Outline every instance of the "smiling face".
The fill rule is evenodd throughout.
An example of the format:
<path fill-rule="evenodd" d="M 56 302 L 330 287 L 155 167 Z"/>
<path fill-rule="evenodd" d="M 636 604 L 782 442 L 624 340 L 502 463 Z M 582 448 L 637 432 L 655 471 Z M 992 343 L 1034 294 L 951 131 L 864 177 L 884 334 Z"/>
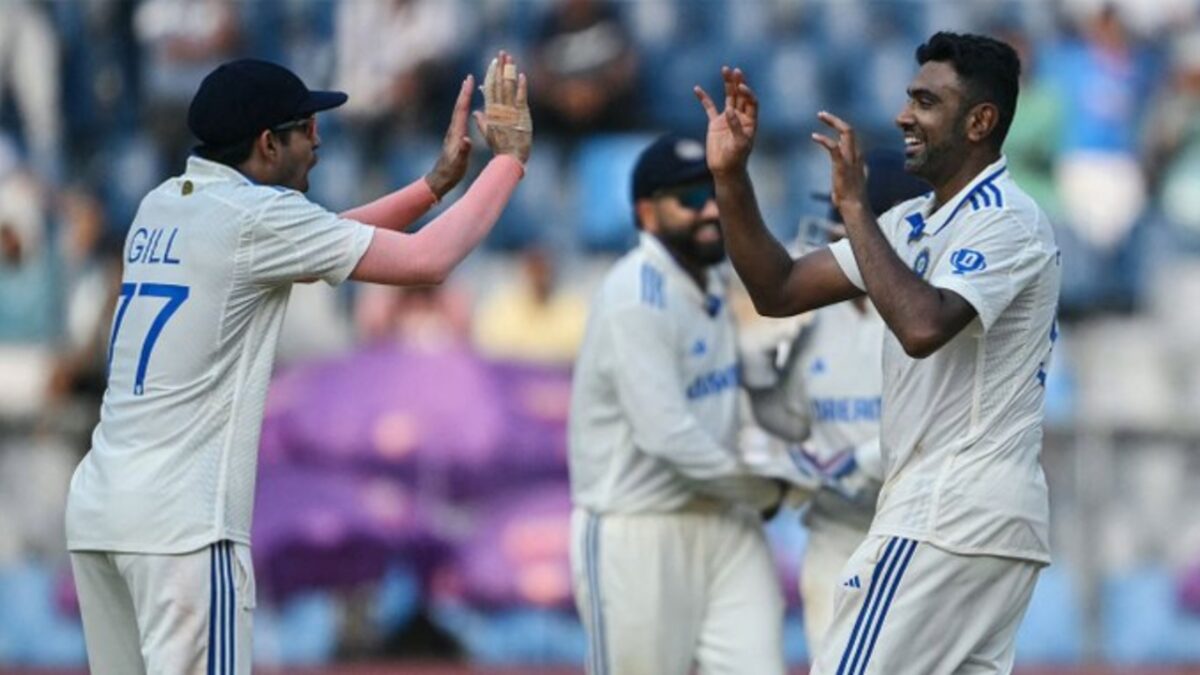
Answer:
<path fill-rule="evenodd" d="M 904 135 L 905 151 L 905 169 L 935 185 L 954 173 L 969 144 L 968 119 L 972 113 L 964 85 L 951 64 L 937 61 L 927 61 L 920 69 L 909 86 L 907 103 L 895 120 Z"/>

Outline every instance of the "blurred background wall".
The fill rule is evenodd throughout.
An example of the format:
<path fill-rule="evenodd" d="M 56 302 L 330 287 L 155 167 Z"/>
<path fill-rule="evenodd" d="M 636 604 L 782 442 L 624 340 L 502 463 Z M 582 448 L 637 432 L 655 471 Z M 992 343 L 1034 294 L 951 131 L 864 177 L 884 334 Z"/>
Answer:
<path fill-rule="evenodd" d="M 807 138 L 823 108 L 851 119 L 874 147 L 901 145 L 891 121 L 902 105 L 916 46 L 937 29 L 980 31 L 1006 38 L 1023 54 L 1024 79 L 1016 122 L 1005 148 L 1014 176 L 1053 218 L 1063 253 L 1062 334 L 1047 381 L 1046 469 L 1051 483 L 1056 563 L 1044 572 L 1018 640 L 1022 672 L 1069 672 L 1080 664 L 1102 664 L 1119 673 L 1158 663 L 1200 667 L 1200 8 L 1198 0 L 383 0 L 0 0 L 0 670 L 39 667 L 80 670 L 86 660 L 61 529 L 66 484 L 96 422 L 107 337 L 125 232 L 141 196 L 164 177 L 181 172 L 191 141 L 185 123 L 187 103 L 203 75 L 225 59 L 250 55 L 286 63 L 311 86 L 346 90 L 351 103 L 320 119 L 321 148 L 310 197 L 334 210 L 350 207 L 422 176 L 436 157 L 460 77 L 481 72 L 496 48 L 510 49 L 530 76 L 537 139 L 524 183 L 482 250 L 439 289 L 296 287 L 264 424 L 254 545 L 258 583 L 255 658 L 268 671 L 360 661 L 399 663 L 445 659 L 518 673 L 544 666 L 577 673 L 585 643 L 569 594 L 565 430 L 571 368 L 593 286 L 609 264 L 634 241 L 627 181 L 634 156 L 655 132 L 703 132 L 704 117 L 689 90 L 696 82 L 713 91 L 721 64 L 741 65 L 762 97 L 762 128 L 752 170 L 766 219 L 784 241 L 827 209 L 810 194 L 829 190 L 827 159 Z M 789 597 L 788 659 L 806 662 L 794 584 L 805 535 L 795 514 L 782 514 L 769 527 Z"/>

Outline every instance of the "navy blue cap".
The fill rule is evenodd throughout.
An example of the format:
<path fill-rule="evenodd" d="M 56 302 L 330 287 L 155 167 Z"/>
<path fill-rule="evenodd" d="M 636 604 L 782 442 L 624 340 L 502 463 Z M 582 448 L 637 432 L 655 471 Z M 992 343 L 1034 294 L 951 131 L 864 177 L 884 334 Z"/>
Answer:
<path fill-rule="evenodd" d="M 689 137 L 668 133 L 655 140 L 638 157 L 632 176 L 631 189 L 633 201 L 649 197 L 659 190 L 705 180 L 712 180 L 706 161 L 704 143 Z"/>
<path fill-rule="evenodd" d="M 864 160 L 866 166 L 867 180 L 866 186 L 868 202 L 872 211 L 878 216 L 900 203 L 932 191 L 932 186 L 905 170 L 903 153 L 894 150 L 878 149 L 868 153 Z M 836 222 L 841 222 L 842 218 L 835 208 L 831 207 L 829 217 Z M 830 196 L 827 192 L 813 195 L 824 201 L 829 201 Z"/>
<path fill-rule="evenodd" d="M 267 129 L 342 105 L 349 98 L 345 93 L 333 91 L 310 91 L 292 71 L 275 63 L 253 59 L 240 59 L 223 64 L 205 77 L 190 104 L 187 122 L 192 132 L 203 144 L 214 147 L 226 146 L 249 139 Z"/>

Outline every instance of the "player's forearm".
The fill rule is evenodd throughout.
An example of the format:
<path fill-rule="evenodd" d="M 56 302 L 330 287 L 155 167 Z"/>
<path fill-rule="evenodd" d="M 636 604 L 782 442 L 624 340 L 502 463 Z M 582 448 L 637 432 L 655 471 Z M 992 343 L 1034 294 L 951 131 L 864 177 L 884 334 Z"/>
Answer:
<path fill-rule="evenodd" d="M 784 290 L 792 267 L 792 257 L 767 229 L 762 218 L 748 173 L 743 170 L 733 173 L 715 176 L 716 193 L 727 251 L 739 276 L 745 285 L 758 311 L 765 315 L 777 315 L 777 308 L 787 304 Z"/>
<path fill-rule="evenodd" d="M 509 156 L 498 156 L 491 161 L 462 198 L 444 213 L 413 235 L 379 232 L 351 276 L 355 279 L 395 285 L 434 285 L 442 283 L 449 274 L 482 240 L 495 224 L 523 175 L 523 167 L 519 161 Z"/>
<path fill-rule="evenodd" d="M 855 257 L 869 296 L 885 322 L 901 343 L 908 354 L 919 357 L 927 356 L 944 342 L 942 317 L 946 310 L 943 291 L 929 284 L 916 275 L 900 258 L 882 233 L 875 218 L 864 204 L 840 206 Z"/>
<path fill-rule="evenodd" d="M 438 199 L 426 179 L 421 178 L 402 188 L 364 205 L 353 208 L 340 214 L 341 217 L 386 229 L 400 231 L 405 230 L 436 203 Z"/>

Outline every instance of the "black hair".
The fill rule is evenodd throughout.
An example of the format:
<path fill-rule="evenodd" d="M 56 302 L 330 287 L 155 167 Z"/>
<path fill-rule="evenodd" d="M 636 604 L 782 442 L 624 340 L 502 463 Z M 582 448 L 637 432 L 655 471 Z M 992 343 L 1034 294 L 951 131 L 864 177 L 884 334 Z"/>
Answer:
<path fill-rule="evenodd" d="M 248 159 L 258 138 L 258 134 L 250 138 L 230 144 L 221 146 L 199 145 L 194 148 L 194 153 L 205 159 L 236 168 Z M 288 145 L 290 141 L 290 130 L 276 134 L 282 145 Z"/>
<path fill-rule="evenodd" d="M 984 35 L 938 32 L 915 50 L 917 64 L 923 65 L 930 61 L 949 63 L 967 87 L 968 107 L 984 102 L 993 103 L 997 108 L 999 117 L 991 140 L 997 149 L 1002 145 L 1014 117 L 1019 90 L 1020 60 L 1015 50 L 1005 42 Z"/>

